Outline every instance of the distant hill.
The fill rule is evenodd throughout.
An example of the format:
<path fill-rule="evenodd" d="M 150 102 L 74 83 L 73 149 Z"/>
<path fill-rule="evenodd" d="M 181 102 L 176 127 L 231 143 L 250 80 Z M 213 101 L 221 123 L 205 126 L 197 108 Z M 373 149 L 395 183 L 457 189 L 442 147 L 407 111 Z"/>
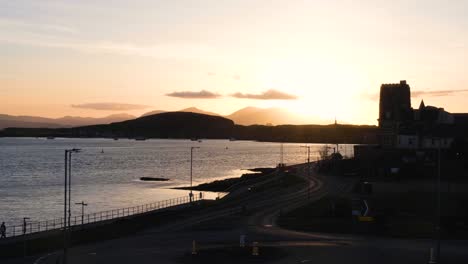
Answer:
<path fill-rule="evenodd" d="M 276 125 L 316 123 L 318 121 L 313 122 L 307 120 L 303 117 L 299 116 L 284 109 L 280 108 L 266 108 L 246 107 L 235 112 L 225 117 L 232 120 L 237 124 L 242 125 L 256 125 L 254 124 L 263 125 Z"/>
<path fill-rule="evenodd" d="M 234 123 L 241 125 L 268 125 L 299 124 L 318 123 L 324 123 L 323 120 L 308 120 L 289 111 L 281 108 L 268 108 L 246 107 L 224 117 L 225 117 L 234 121 Z M 213 112 L 206 111 L 195 107 L 190 107 L 185 109 L 179 110 L 179 112 L 189 112 L 217 116 L 223 116 Z M 144 114 L 141 116 L 146 116 L 156 114 L 163 113 L 168 111 L 156 110 Z"/>
<path fill-rule="evenodd" d="M 188 112 L 201 114 L 217 116 L 221 116 L 218 114 L 213 112 L 205 111 L 201 109 L 194 107 L 190 107 L 174 112 Z M 157 114 L 168 112 L 172 112 L 171 111 L 155 110 L 154 110 L 141 115 L 141 117 Z"/>
<path fill-rule="evenodd" d="M 148 112 L 141 115 L 140 117 L 142 117 L 152 115 L 163 113 L 168 111 L 160 110 L 154 110 L 149 112 Z"/>
<path fill-rule="evenodd" d="M 218 114 L 213 112 L 205 111 L 195 107 L 188 107 L 190 108 L 183 109 L 178 112 L 189 112 L 201 114 L 208 115 L 217 116 L 221 116 Z"/>
<path fill-rule="evenodd" d="M 115 114 L 100 118 L 84 117 L 79 117 L 67 116 L 60 118 L 56 119 L 59 123 L 67 125 L 71 127 L 82 126 L 100 124 L 108 124 L 121 121 L 130 120 L 135 118 L 135 116 L 122 113 L 124 114 Z"/>
<path fill-rule="evenodd" d="M 1 116 L 0 118 L 0 130 L 9 127 L 32 128 L 55 128 L 64 127 L 60 125 L 53 123 L 32 122 L 12 119 L 1 119 Z"/>
<path fill-rule="evenodd" d="M 231 120 L 218 116 L 207 115 L 190 112 L 168 112 L 146 116 L 131 120 L 104 125 L 99 125 L 80 127 L 71 129 L 72 136 L 87 137 L 120 137 L 133 138 L 137 137 L 156 138 L 223 138 L 230 137 L 231 133 L 234 129 L 234 124 Z"/>
<path fill-rule="evenodd" d="M 126 114 L 116 114 L 100 118 L 84 117 L 79 117 L 67 116 L 59 118 L 48 118 L 33 116 L 16 116 L 0 114 L 0 130 L 8 127 L 43 128 L 73 127 L 80 126 L 99 124 L 107 124 L 136 118 L 134 116 Z"/>

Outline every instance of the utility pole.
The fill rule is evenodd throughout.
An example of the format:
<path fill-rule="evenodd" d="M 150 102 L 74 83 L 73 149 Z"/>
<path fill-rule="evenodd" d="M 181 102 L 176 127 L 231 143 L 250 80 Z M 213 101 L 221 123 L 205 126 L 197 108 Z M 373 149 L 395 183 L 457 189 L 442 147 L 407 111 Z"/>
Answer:
<path fill-rule="evenodd" d="M 302 148 L 307 148 L 307 176 L 310 176 L 310 146 L 306 146 L 308 145 L 304 146 L 299 146 Z"/>
<path fill-rule="evenodd" d="M 280 147 L 280 167 L 283 167 L 284 165 L 284 146 L 283 142 L 281 142 Z"/>
<path fill-rule="evenodd" d="M 192 184 L 193 178 L 193 149 L 198 149 L 201 147 L 191 147 L 190 154 L 190 195 L 189 193 L 190 198 L 190 202 L 192 202 L 193 198 Z"/>
<path fill-rule="evenodd" d="M 89 204 L 84 203 L 84 201 L 83 201 L 79 203 L 74 203 L 77 205 L 81 205 L 82 208 L 81 209 L 82 214 L 81 215 L 81 225 L 85 224 L 84 223 L 84 207 L 88 205 Z"/>

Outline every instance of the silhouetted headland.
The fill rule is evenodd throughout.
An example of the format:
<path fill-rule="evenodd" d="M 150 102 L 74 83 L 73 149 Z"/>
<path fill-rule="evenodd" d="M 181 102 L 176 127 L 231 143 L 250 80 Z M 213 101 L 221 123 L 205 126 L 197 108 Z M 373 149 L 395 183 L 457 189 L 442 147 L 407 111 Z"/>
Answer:
<path fill-rule="evenodd" d="M 366 125 L 343 125 L 339 124 L 325 125 L 280 125 L 276 126 L 256 125 L 247 126 L 237 125 L 231 120 L 223 117 L 187 112 L 167 112 L 141 117 L 136 119 L 104 125 L 97 125 L 68 128 L 6 128 L 0 132 L 0 136 L 9 137 L 46 137 L 50 136 L 59 137 L 92 138 L 134 138 L 189 139 L 193 138 L 202 139 L 226 139 L 266 141 L 277 142 L 303 142 L 326 143 L 354 143 L 358 144 L 375 143 L 377 139 L 377 127 Z"/>

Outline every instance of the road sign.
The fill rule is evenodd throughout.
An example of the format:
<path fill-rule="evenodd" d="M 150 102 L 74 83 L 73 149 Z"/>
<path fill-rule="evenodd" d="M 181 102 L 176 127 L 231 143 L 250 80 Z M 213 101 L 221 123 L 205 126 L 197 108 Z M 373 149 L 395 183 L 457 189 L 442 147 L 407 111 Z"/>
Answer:
<path fill-rule="evenodd" d="M 364 206 L 362 215 L 365 216 L 367 216 L 369 211 L 369 207 L 366 200 L 363 200 L 363 204 Z"/>
<path fill-rule="evenodd" d="M 353 199 L 352 202 L 352 215 L 355 216 L 368 216 L 369 212 L 369 208 L 368 204 L 366 200 L 357 199 Z"/>

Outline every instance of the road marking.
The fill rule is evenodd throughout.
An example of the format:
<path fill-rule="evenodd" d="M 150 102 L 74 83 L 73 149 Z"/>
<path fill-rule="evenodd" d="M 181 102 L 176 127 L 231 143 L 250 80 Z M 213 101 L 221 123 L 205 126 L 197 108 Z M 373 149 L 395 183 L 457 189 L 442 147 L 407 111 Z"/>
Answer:
<path fill-rule="evenodd" d="M 53 255 L 57 254 L 57 252 L 53 252 L 42 256 L 35 260 L 33 264 L 39 264 L 45 259 Z"/>

